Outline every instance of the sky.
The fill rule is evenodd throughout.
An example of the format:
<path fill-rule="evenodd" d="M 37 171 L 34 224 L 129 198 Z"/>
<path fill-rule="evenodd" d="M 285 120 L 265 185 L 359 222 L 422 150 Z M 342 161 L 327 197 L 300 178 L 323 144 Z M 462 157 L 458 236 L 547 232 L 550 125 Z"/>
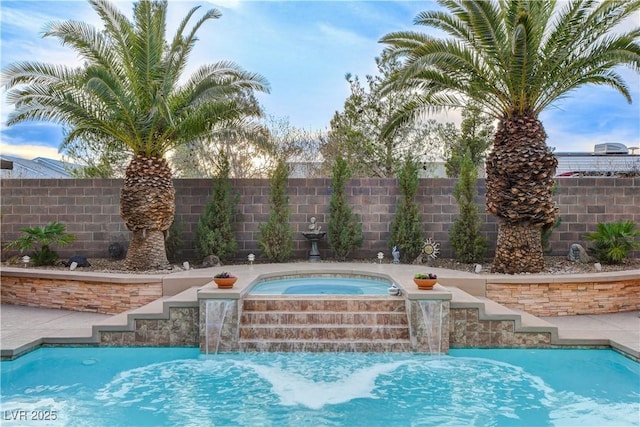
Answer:
<path fill-rule="evenodd" d="M 376 72 L 375 57 L 380 55 L 384 47 L 378 40 L 387 33 L 403 30 L 429 31 L 426 27 L 413 25 L 413 20 L 419 12 L 438 7 L 433 1 L 257 1 L 232 0 L 195 2 L 171 0 L 169 6 L 168 36 L 172 37 L 179 22 L 193 6 L 201 5 L 198 16 L 213 7 L 223 12 L 220 19 L 207 22 L 198 32 L 199 39 L 189 61 L 188 75 L 200 65 L 225 60 L 233 61 L 248 71 L 261 74 L 270 82 L 271 93 L 258 96 L 266 114 L 278 118 L 287 118 L 291 125 L 311 131 L 326 131 L 334 113 L 341 110 L 349 92 L 349 86 L 344 77 L 347 72 L 362 77 Z M 640 76 L 627 69 L 619 69 L 630 87 L 633 103 L 629 105 L 619 93 L 610 88 L 586 87 L 574 91 L 565 99 L 543 112 L 540 117 L 548 135 L 547 144 L 559 152 L 592 152 L 595 144 L 606 142 L 619 142 L 631 147 L 640 147 Z M 43 25 L 52 21 L 79 20 L 100 27 L 100 19 L 86 1 L 62 1 L 0 0 L 0 57 L 3 70 L 10 63 L 27 60 L 58 64 L 76 65 L 80 62 L 72 50 L 52 38 L 42 38 Z M 3 91 L 0 114 L 0 153 L 28 158 L 41 157 L 60 158 L 58 151 L 62 133 L 59 125 L 46 122 L 32 122 L 6 127 L 6 117 L 13 108 L 6 103 Z M 433 116 L 438 120 L 460 123 L 460 111 L 451 111 Z M 131 17 L 132 2 L 116 1 L 117 7 Z M 638 25 L 640 19 L 626 24 Z"/>

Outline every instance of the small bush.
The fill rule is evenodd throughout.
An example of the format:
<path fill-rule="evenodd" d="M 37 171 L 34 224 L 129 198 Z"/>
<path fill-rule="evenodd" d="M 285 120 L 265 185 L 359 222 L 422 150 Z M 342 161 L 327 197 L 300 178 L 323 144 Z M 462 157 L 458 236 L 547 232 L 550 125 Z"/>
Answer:
<path fill-rule="evenodd" d="M 607 264 L 618 264 L 625 260 L 633 250 L 640 248 L 640 242 L 633 240 L 640 235 L 640 231 L 636 230 L 636 224 L 630 220 L 625 220 L 612 223 L 598 223 L 596 232 L 588 233 L 583 237 L 594 243 L 593 247 L 587 248 L 588 253 L 601 262 Z"/>
<path fill-rule="evenodd" d="M 58 253 L 50 247 L 53 245 L 62 246 L 68 245 L 74 241 L 76 236 L 66 233 L 66 226 L 58 222 L 54 221 L 47 225 L 40 227 L 23 228 L 19 230 L 26 234 L 4 246 L 8 249 L 13 248 L 19 249 L 21 253 L 30 250 L 35 250 L 31 255 L 32 262 L 37 266 L 53 265 L 59 258 Z"/>

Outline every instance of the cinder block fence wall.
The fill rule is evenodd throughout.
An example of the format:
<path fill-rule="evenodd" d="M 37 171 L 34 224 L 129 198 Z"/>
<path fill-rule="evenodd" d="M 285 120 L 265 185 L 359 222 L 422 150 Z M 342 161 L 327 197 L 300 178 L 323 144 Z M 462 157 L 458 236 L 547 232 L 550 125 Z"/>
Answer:
<path fill-rule="evenodd" d="M 89 257 L 108 257 L 108 246 L 113 242 L 128 243 L 130 234 L 119 215 L 119 201 L 122 179 L 6 179 L 1 181 L 1 242 L 5 243 L 20 236 L 20 228 L 43 225 L 55 220 L 63 223 L 78 238 L 73 244 L 59 250 L 63 258 L 79 253 Z M 597 223 L 629 219 L 640 224 L 640 178 L 565 178 L 558 180 L 558 201 L 562 223 L 553 233 L 551 240 L 554 255 L 565 255 L 572 243 L 587 244 L 582 234 L 595 230 Z M 388 242 L 399 193 L 396 179 L 351 179 L 346 189 L 352 209 L 361 216 L 365 240 L 362 250 L 354 254 L 353 258 L 374 258 L 380 250 L 390 257 Z M 294 231 L 294 258 L 305 259 L 311 245 L 301 235 L 314 215 L 323 229 L 327 230 L 328 208 L 331 196 L 331 180 L 327 178 L 314 179 L 290 179 L 288 187 L 292 226 Z M 453 257 L 448 238 L 448 231 L 458 214 L 458 207 L 453 194 L 455 179 L 421 179 L 417 198 L 424 223 L 425 238 L 430 237 L 441 243 L 441 257 Z M 233 189 L 239 196 L 238 210 L 240 214 L 236 235 L 239 242 L 238 260 L 245 259 L 250 252 L 262 257 L 258 247 L 259 225 L 267 221 L 270 212 L 269 197 L 270 191 L 269 180 L 232 180 Z M 182 259 L 197 262 L 193 245 L 198 220 L 212 191 L 212 181 L 208 179 L 175 179 L 176 197 L 176 219 L 184 224 L 183 238 L 185 243 Z M 494 253 L 497 231 L 497 220 L 484 213 L 484 180 L 479 180 L 477 201 L 484 232 L 490 243 L 489 257 Z M 326 239 L 319 244 L 323 259 L 332 256 Z M 3 261 L 18 252 L 2 250 Z"/>

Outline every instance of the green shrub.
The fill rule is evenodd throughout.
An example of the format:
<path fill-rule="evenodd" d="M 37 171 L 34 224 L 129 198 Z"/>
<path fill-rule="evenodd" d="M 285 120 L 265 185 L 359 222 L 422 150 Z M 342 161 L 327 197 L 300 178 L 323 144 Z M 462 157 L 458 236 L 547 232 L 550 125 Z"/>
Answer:
<path fill-rule="evenodd" d="M 636 224 L 630 220 L 625 220 L 612 223 L 598 223 L 596 232 L 588 233 L 583 236 L 595 245 L 587 249 L 588 253 L 594 257 L 599 261 L 606 264 L 619 264 L 629 256 L 630 252 L 640 247 L 640 242 L 633 240 L 640 235 L 640 231 L 636 230 Z"/>
<path fill-rule="evenodd" d="M 45 226 L 41 227 L 22 228 L 21 231 L 26 234 L 11 242 L 5 245 L 6 249 L 15 248 L 19 249 L 21 253 L 30 250 L 35 250 L 31 255 L 32 262 L 37 266 L 52 265 L 59 259 L 58 253 L 51 248 L 52 245 L 65 246 L 75 241 L 75 236 L 70 234 L 66 233 L 66 226 L 58 222 L 54 221 Z"/>
<path fill-rule="evenodd" d="M 233 258 L 237 250 L 238 244 L 233 231 L 233 224 L 236 213 L 237 200 L 231 195 L 230 167 L 227 155 L 221 150 L 221 166 L 219 172 L 213 180 L 213 198 L 206 204 L 204 212 L 199 220 L 196 232 L 196 250 L 199 256 L 203 258 L 212 255 L 218 256 L 220 260 L 227 261 Z"/>
<path fill-rule="evenodd" d="M 418 163 L 407 157 L 398 176 L 398 181 L 402 198 L 397 205 L 396 214 L 391 226 L 391 238 L 389 244 L 391 249 L 396 245 L 400 253 L 400 257 L 403 262 L 410 262 L 419 256 L 424 246 L 422 224 L 419 209 L 415 199 L 417 192 L 419 183 L 418 174 Z"/>
<path fill-rule="evenodd" d="M 169 230 L 165 239 L 165 249 L 167 254 L 167 258 L 172 262 L 178 262 L 182 253 L 185 244 L 184 240 L 183 235 L 185 224 L 182 220 L 178 222 L 175 219 Z"/>
<path fill-rule="evenodd" d="M 332 194 L 329 207 L 329 213 L 328 230 L 327 234 L 329 244 L 337 257 L 343 260 L 345 260 L 349 254 L 358 249 L 362 246 L 364 239 L 362 228 L 358 215 L 353 213 L 348 205 L 344 187 L 350 176 L 346 160 L 339 156 L 336 160 L 332 173 Z"/>
<path fill-rule="evenodd" d="M 454 196 L 459 206 L 460 213 L 449 230 L 449 237 L 452 248 L 458 260 L 465 263 L 477 262 L 481 262 L 485 255 L 487 248 L 487 243 L 480 233 L 480 224 L 477 205 L 475 204 L 474 199 L 477 193 L 476 187 L 477 183 L 477 169 L 472 161 L 470 153 L 466 152 L 462 161 L 459 178 L 454 190 Z"/>
<path fill-rule="evenodd" d="M 260 233 L 258 244 L 261 249 L 267 258 L 276 262 L 285 262 L 291 257 L 293 250 L 293 232 L 289 223 L 290 211 L 288 205 L 289 200 L 287 192 L 287 184 L 289 173 L 287 165 L 283 161 L 279 161 L 271 177 L 271 210 L 268 222 L 260 225 Z"/>

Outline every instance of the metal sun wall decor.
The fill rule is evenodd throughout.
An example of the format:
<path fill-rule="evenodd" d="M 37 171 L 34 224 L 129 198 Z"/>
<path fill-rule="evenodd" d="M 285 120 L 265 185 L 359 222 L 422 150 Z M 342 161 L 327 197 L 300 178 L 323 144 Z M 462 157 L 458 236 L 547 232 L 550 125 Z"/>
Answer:
<path fill-rule="evenodd" d="M 423 253 L 427 256 L 428 256 L 435 260 L 438 256 L 440 252 L 440 244 L 439 242 L 435 242 L 432 238 L 428 238 L 424 243 L 423 249 Z"/>

